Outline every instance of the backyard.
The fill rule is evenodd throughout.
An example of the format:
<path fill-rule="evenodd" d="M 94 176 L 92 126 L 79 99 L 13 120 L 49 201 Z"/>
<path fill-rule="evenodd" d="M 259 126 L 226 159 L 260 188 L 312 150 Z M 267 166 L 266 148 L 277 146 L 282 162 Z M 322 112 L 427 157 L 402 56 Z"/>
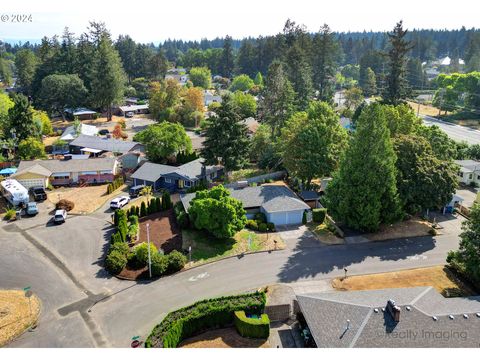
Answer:
<path fill-rule="evenodd" d="M 180 343 L 178 347 L 183 348 L 266 348 L 270 347 L 268 340 L 262 339 L 251 339 L 240 336 L 234 327 L 218 329 L 208 331 L 196 336 L 190 338 Z"/>
<path fill-rule="evenodd" d="M 332 281 L 332 287 L 337 290 L 349 291 L 354 290 L 367 290 L 389 288 L 402 288 L 407 287 L 430 286 L 434 287 L 437 291 L 446 297 L 472 296 L 476 294 L 475 290 L 461 280 L 445 266 L 433 266 L 435 267 L 421 268 L 401 271 L 358 276 L 350 276 L 346 278 L 337 278 Z"/>
<path fill-rule="evenodd" d="M 242 230 L 236 234 L 233 238 L 222 240 L 213 238 L 205 232 L 188 229 L 182 230 L 183 244 L 183 249 L 187 250 L 191 245 L 192 251 L 191 256 L 192 264 L 188 264 L 187 267 L 192 267 L 200 264 L 217 260 L 231 256 L 240 255 L 244 253 L 253 252 L 284 249 L 285 245 L 279 235 L 275 233 L 260 233 L 247 230 Z"/>

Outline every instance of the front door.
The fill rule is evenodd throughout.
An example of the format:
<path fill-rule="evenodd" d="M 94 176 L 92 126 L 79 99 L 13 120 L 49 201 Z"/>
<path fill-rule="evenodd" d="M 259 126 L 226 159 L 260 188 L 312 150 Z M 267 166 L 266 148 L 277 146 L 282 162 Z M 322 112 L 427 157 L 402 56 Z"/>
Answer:
<path fill-rule="evenodd" d="M 182 180 L 178 180 L 178 187 L 179 189 L 183 189 L 184 185 L 184 181 Z"/>

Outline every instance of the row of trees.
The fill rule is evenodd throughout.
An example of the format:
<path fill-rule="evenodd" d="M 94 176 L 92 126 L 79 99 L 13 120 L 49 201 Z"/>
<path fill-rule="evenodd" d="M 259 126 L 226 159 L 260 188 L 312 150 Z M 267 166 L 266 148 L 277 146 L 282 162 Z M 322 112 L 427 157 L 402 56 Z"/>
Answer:
<path fill-rule="evenodd" d="M 440 74 L 436 79 L 438 89 L 435 94 L 433 104 L 445 112 L 458 110 L 463 111 L 477 111 L 480 107 L 480 71 L 465 74 L 455 73 L 449 75 L 445 74 Z"/>

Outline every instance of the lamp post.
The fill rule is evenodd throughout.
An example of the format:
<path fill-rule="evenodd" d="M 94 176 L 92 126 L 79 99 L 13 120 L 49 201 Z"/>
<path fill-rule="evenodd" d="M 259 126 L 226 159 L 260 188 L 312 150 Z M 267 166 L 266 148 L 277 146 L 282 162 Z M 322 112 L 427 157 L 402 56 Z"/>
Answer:
<path fill-rule="evenodd" d="M 147 223 L 146 227 L 147 231 L 147 235 L 148 251 L 148 261 L 149 275 L 150 279 L 152 277 L 151 264 L 151 256 L 150 241 L 149 230 L 150 224 Z"/>

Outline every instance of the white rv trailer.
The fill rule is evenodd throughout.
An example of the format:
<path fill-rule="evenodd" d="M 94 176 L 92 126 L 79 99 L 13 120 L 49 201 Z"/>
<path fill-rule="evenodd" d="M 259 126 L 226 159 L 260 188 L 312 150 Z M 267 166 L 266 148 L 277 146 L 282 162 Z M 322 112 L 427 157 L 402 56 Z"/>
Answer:
<path fill-rule="evenodd" d="M 11 205 L 16 206 L 23 204 L 27 204 L 29 201 L 29 197 L 28 190 L 24 187 L 17 181 L 13 179 L 5 179 L 0 184 L 0 190 L 2 194 Z"/>

